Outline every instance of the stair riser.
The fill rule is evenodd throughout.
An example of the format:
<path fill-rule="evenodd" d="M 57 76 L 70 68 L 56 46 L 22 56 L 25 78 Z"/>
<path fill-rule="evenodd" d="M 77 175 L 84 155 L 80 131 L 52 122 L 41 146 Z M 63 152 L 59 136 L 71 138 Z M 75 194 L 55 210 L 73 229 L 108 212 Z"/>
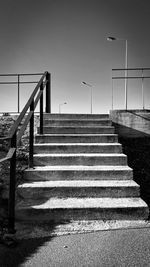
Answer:
<path fill-rule="evenodd" d="M 133 174 L 132 170 L 127 170 L 129 171 L 26 171 L 24 174 L 24 179 L 27 180 L 34 181 L 38 181 L 61 180 L 128 180 L 133 179 Z"/>
<path fill-rule="evenodd" d="M 71 120 L 72 119 L 77 120 L 75 119 L 80 120 L 86 120 L 91 119 L 89 120 L 94 120 L 109 119 L 109 115 L 107 114 L 60 114 L 54 113 L 56 114 L 44 114 L 44 119 L 50 119 L 63 120 L 67 119 Z"/>
<path fill-rule="evenodd" d="M 71 188 L 66 187 L 62 187 L 60 188 L 18 188 L 17 193 L 18 191 L 19 195 L 26 199 L 26 201 L 30 200 L 30 204 L 32 201 L 32 206 L 35 205 L 39 205 L 44 202 L 45 202 L 52 197 L 57 197 L 61 198 L 74 197 L 82 198 L 87 197 L 92 197 L 96 198 L 103 197 L 110 197 L 114 198 L 125 197 L 138 197 L 139 195 L 139 187 L 119 187 L 115 188 L 111 187 L 87 187 L 89 188 L 83 187 L 75 187 L 77 188 L 69 187 Z"/>
<path fill-rule="evenodd" d="M 65 127 L 44 127 L 43 129 L 43 133 L 46 134 L 77 134 L 75 133 L 80 134 L 113 134 L 114 132 L 114 128 L 112 127 L 103 128 L 105 127 L 98 128 L 86 127 L 85 128 L 81 127 L 75 127 L 77 128 L 71 127 L 73 128 Z M 38 133 L 40 133 L 39 131 L 39 127 L 38 129 Z"/>
<path fill-rule="evenodd" d="M 16 211 L 16 218 L 27 222 L 48 222 L 52 221 L 59 222 L 63 220 L 134 220 L 147 219 L 148 215 L 148 208 L 130 208 L 126 207 L 127 208 L 81 208 L 75 209 L 71 208 L 65 209 L 52 209 L 54 210 L 46 209 L 45 210 L 39 209 L 35 209 L 33 208 L 21 210 Z"/>
<path fill-rule="evenodd" d="M 127 161 L 126 157 L 121 157 L 123 156 L 118 157 L 104 156 L 106 157 L 85 156 L 87 157 L 82 156 L 78 156 L 74 157 L 70 156 L 68 157 L 62 156 L 58 157 L 52 156 L 51 157 L 44 155 L 42 157 L 38 157 L 38 155 L 36 156 L 34 156 L 34 166 L 39 166 L 58 165 L 86 165 L 90 166 L 101 165 L 111 165 L 115 166 L 122 165 L 127 165 Z"/>
<path fill-rule="evenodd" d="M 100 146 L 96 145 L 90 146 L 85 145 L 70 146 L 72 145 L 67 146 L 63 145 L 54 145 L 48 146 L 43 144 L 42 147 L 40 144 L 39 146 L 37 145 L 34 146 L 34 153 L 70 153 L 121 153 L 122 151 L 122 147 L 118 145 L 113 145 L 115 146 L 109 145 L 111 146 Z"/>
<path fill-rule="evenodd" d="M 122 152 L 121 145 L 117 146 L 118 136 L 114 134 L 114 129 L 108 115 L 82 114 L 44 114 L 44 135 L 36 135 L 35 140 L 37 144 L 48 143 L 40 149 L 40 146 L 36 146 L 34 152 L 34 165 L 39 167 L 32 168 L 25 171 L 24 178 L 31 182 L 18 186 L 16 204 L 16 218 L 31 223 L 44 223 L 59 222 L 63 220 L 132 220 L 147 219 L 149 214 L 148 206 L 139 198 L 139 186 L 134 182 L 129 180 L 133 179 L 133 172 L 127 165 L 127 157 Z M 41 181 L 38 183 L 33 183 L 33 181 Z M 42 168 L 39 166 L 47 166 Z M 99 146 L 94 143 L 99 143 Z M 46 183 L 43 181 L 50 181 Z"/>
<path fill-rule="evenodd" d="M 35 142 L 38 143 L 72 143 L 106 143 L 116 143 L 118 141 L 118 137 L 115 135 L 109 136 L 105 135 L 107 136 L 62 136 L 64 135 L 57 136 L 54 135 L 50 136 L 45 136 L 47 135 L 39 136 L 37 135 L 35 138 Z"/>
<path fill-rule="evenodd" d="M 69 126 L 74 127 L 85 126 L 89 127 L 98 126 L 98 127 L 103 126 L 111 126 L 112 124 L 113 123 L 109 120 L 98 120 L 100 121 L 94 120 L 46 120 L 45 118 L 44 122 L 44 126 L 62 126 L 71 127 Z"/>

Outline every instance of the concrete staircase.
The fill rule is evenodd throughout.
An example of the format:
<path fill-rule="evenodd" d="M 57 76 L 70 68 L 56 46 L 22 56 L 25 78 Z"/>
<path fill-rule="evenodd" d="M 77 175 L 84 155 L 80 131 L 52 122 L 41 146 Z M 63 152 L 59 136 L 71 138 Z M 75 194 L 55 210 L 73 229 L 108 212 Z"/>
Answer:
<path fill-rule="evenodd" d="M 108 115 L 68 114 L 46 114 L 44 118 L 44 135 L 37 134 L 35 137 L 34 153 L 34 168 L 25 170 L 25 182 L 18 186 L 18 192 L 21 197 L 21 199 L 17 205 L 16 210 L 17 218 L 29 221 L 34 221 L 43 222 L 52 220 L 56 221 L 65 220 L 94 220 L 131 220 L 146 219 L 149 213 L 147 205 L 140 197 L 140 191 L 139 187 L 133 180 L 133 174 L 132 169 L 127 166 L 127 157 L 122 152 L 122 148 L 118 141 L 117 135 L 115 133 Z"/>

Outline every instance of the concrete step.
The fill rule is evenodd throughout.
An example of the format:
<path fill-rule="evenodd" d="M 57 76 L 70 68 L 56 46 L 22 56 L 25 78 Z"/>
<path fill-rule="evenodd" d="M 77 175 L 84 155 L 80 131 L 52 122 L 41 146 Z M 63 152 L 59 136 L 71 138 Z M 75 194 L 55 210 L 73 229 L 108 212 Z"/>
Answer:
<path fill-rule="evenodd" d="M 123 154 L 117 154 L 93 153 L 88 153 L 90 154 L 85 153 L 81 154 L 82 153 L 76 154 L 78 153 L 74 154 L 69 153 L 71 154 L 35 154 L 34 157 L 34 166 L 38 166 L 57 165 L 86 165 L 90 166 L 99 165 L 127 165 L 127 156 Z"/>
<path fill-rule="evenodd" d="M 64 199 L 60 198 L 52 198 L 43 203 L 41 199 L 41 203 L 37 205 L 32 205 L 32 201 L 26 202 L 20 201 L 16 206 L 16 218 L 19 220 L 34 222 L 34 221 L 41 222 L 59 221 L 64 220 L 92 220 L 96 219 L 105 220 L 128 220 L 147 219 L 149 213 L 148 208 L 146 204 L 142 199 L 134 197 L 135 198 L 68 198 Z"/>
<path fill-rule="evenodd" d="M 42 201 L 44 202 L 53 197 L 65 198 L 72 197 L 93 197 L 97 198 L 104 197 L 111 197 L 115 198 L 124 197 L 139 197 L 139 185 L 132 180 L 119 181 L 117 180 L 114 181 L 110 180 L 96 181 L 72 180 L 70 181 L 51 181 L 35 182 L 25 183 L 18 186 L 17 191 L 22 198 L 27 199 L 25 201 L 32 200 L 32 205 L 37 205 Z"/>
<path fill-rule="evenodd" d="M 25 170 L 24 175 L 24 180 L 31 181 L 36 181 L 63 180 L 93 180 L 91 181 L 98 180 L 128 180 L 133 179 L 133 172 L 131 168 L 127 166 L 84 166 L 76 165 L 70 166 L 50 166 L 34 167 L 34 169 L 29 169 Z"/>
<path fill-rule="evenodd" d="M 93 120 L 88 119 L 84 119 L 80 120 L 76 119 L 69 120 L 71 119 L 54 119 L 56 120 L 52 119 L 44 119 L 44 126 L 74 126 L 74 127 L 77 126 L 77 127 L 80 126 L 99 126 L 97 127 L 102 126 L 111 126 L 113 122 L 108 119 L 91 119 Z"/>
<path fill-rule="evenodd" d="M 45 143 L 43 144 L 35 144 L 34 147 L 34 153 L 41 153 L 39 154 L 46 153 L 87 153 L 120 153 L 122 152 L 122 148 L 121 144 L 117 143 L 75 143 L 77 144 L 69 143 L 60 143 L 62 144 L 56 143 Z"/>
<path fill-rule="evenodd" d="M 68 126 L 44 126 L 43 129 L 43 133 L 46 134 L 50 133 L 59 134 L 70 134 L 68 133 L 75 134 L 85 134 L 83 133 L 88 134 L 88 133 L 91 134 L 113 134 L 114 132 L 114 127 L 106 126 L 101 127 L 95 126 L 96 127 L 82 126 L 75 127 L 71 126 L 67 127 Z M 38 134 L 39 132 L 39 126 L 38 128 Z"/>
<path fill-rule="evenodd" d="M 44 119 L 64 120 L 66 119 L 73 120 L 77 119 L 78 120 L 86 120 L 91 119 L 89 120 L 94 120 L 109 119 L 109 114 L 68 114 L 70 113 L 66 114 L 62 113 L 61 114 L 55 113 L 51 113 L 47 114 L 44 114 Z"/>
<path fill-rule="evenodd" d="M 48 134 L 40 135 L 40 134 L 35 136 L 35 142 L 38 143 L 114 143 L 118 142 L 118 135 L 114 134 Z"/>

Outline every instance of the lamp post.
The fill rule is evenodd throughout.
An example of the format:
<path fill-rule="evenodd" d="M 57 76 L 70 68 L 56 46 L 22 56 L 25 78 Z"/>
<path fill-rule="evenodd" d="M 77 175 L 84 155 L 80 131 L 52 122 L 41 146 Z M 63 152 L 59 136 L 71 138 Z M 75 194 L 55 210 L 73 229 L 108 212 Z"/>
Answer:
<path fill-rule="evenodd" d="M 61 106 L 67 104 L 67 102 L 63 102 L 65 103 L 60 103 L 59 106 L 59 113 L 61 113 Z"/>
<path fill-rule="evenodd" d="M 92 100 L 93 96 L 92 95 L 92 89 L 93 89 L 91 84 L 89 84 L 83 81 L 82 84 L 86 85 L 86 86 L 90 87 L 91 91 L 91 115 L 93 110 Z"/>
<path fill-rule="evenodd" d="M 107 37 L 107 41 L 125 41 L 125 108 L 127 111 L 127 86 L 128 80 L 127 81 L 128 74 L 128 70 L 127 72 L 128 66 L 128 43 L 127 39 L 124 39 L 112 37 Z"/>

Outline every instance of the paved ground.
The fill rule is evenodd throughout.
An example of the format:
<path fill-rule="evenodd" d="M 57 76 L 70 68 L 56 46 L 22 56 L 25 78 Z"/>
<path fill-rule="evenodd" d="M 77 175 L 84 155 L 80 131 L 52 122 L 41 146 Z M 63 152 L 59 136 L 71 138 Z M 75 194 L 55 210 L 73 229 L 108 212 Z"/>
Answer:
<path fill-rule="evenodd" d="M 31 239 L 21 240 L 16 248 L 7 248 L 1 245 L 0 246 L 0 266 L 3 267 L 42 267 L 84 267 L 131 267 L 143 267 L 150 266 L 150 228 L 143 228 L 139 229 L 129 229 L 100 231 L 92 233 L 80 234 L 52 237 L 35 238 Z"/>

